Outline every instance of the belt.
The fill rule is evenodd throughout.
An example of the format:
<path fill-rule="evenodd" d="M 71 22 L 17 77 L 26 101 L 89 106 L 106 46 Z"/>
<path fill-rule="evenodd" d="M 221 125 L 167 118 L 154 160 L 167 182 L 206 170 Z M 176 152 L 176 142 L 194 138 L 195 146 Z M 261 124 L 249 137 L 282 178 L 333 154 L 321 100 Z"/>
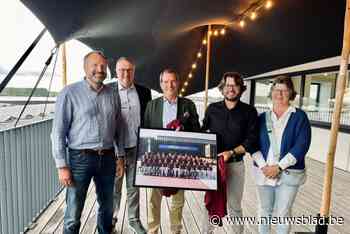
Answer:
<path fill-rule="evenodd" d="M 135 149 L 137 147 L 135 146 L 133 147 L 131 147 L 125 148 L 125 151 L 130 151 Z"/>
<path fill-rule="evenodd" d="M 81 152 L 81 154 L 88 155 L 93 155 L 104 156 L 113 155 L 114 157 L 114 149 L 79 149 L 77 150 Z"/>

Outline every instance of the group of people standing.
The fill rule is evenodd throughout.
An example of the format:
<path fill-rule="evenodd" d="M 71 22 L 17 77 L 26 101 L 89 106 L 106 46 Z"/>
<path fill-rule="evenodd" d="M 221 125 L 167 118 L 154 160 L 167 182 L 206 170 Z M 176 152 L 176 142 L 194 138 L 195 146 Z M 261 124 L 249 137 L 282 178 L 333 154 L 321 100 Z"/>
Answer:
<path fill-rule="evenodd" d="M 139 171 L 138 171 L 141 175 L 145 175 L 165 177 L 183 178 L 192 179 L 214 179 L 214 172 L 213 167 L 216 167 L 216 163 L 212 159 L 201 156 L 184 153 L 185 154 L 177 153 L 159 153 L 145 152 L 141 157 Z"/>
<path fill-rule="evenodd" d="M 135 233 L 147 233 L 139 218 L 139 189 L 133 186 L 133 177 L 135 173 L 137 130 L 139 126 L 151 128 L 165 128 L 172 121 L 180 118 L 186 113 L 187 119 L 182 125 L 181 130 L 197 132 L 202 131 L 217 133 L 217 146 L 218 156 L 224 158 L 227 174 L 227 208 L 231 216 L 242 217 L 242 202 L 245 168 L 243 159 L 249 155 L 254 159 L 253 171 L 255 176 L 259 200 L 259 217 L 277 216 L 282 217 L 291 216 L 291 209 L 299 187 L 305 180 L 305 163 L 304 159 L 310 145 L 311 133 L 310 124 L 305 112 L 290 105 L 296 94 L 291 78 L 282 76 L 275 79 L 272 85 L 270 94 L 273 104 L 270 110 L 258 116 L 255 108 L 239 100 L 246 88 L 241 75 L 235 72 L 225 73 L 218 87 L 224 96 L 224 100 L 208 106 L 201 128 L 195 105 L 191 100 L 178 96 L 180 81 L 178 73 L 171 69 L 164 69 L 160 74 L 159 80 L 163 96 L 153 100 L 149 89 L 134 83 L 135 64 L 130 58 L 120 57 L 116 63 L 117 82 L 104 84 L 107 72 L 107 59 L 100 51 L 93 51 L 84 56 L 84 66 L 85 76 L 82 81 L 66 86 L 57 97 L 55 117 L 51 134 L 54 157 L 60 182 L 67 187 L 63 234 L 79 233 L 81 215 L 89 185 L 93 178 L 95 184 L 98 204 L 97 219 L 97 229 L 100 234 L 110 234 L 117 220 L 121 197 L 122 180 L 125 174 L 127 196 L 128 218 L 129 229 Z M 162 193 L 160 189 L 148 188 L 148 233 L 157 233 L 160 225 Z M 182 213 L 185 199 L 183 190 L 178 190 L 171 196 L 170 217 L 170 229 L 172 233 L 182 233 Z M 291 228 L 288 224 L 277 225 L 277 233 L 288 233 Z M 259 225 L 259 233 L 270 233 L 270 225 Z M 204 222 L 203 230 L 209 233 L 213 230 L 208 222 Z M 238 233 L 243 233 L 243 225 L 235 225 Z"/>

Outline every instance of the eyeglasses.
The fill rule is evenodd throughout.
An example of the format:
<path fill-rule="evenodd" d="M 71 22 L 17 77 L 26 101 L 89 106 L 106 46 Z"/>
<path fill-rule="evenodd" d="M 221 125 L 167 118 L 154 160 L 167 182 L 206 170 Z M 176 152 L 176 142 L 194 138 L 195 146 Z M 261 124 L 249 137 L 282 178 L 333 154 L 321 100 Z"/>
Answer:
<path fill-rule="evenodd" d="M 287 89 L 272 89 L 272 92 L 276 93 L 289 94 L 289 90 Z"/>
<path fill-rule="evenodd" d="M 130 73 L 134 70 L 132 69 L 118 69 L 119 72 L 124 73 L 125 72 Z"/>
<path fill-rule="evenodd" d="M 232 89 L 240 87 L 239 86 L 239 85 L 225 84 L 224 88 L 225 87 L 227 89 Z"/>

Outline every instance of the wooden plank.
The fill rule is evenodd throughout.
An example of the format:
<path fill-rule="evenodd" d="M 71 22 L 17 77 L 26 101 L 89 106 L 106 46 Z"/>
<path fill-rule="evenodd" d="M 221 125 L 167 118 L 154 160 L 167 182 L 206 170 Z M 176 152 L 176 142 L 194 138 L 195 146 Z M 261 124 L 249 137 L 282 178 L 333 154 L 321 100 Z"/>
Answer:
<path fill-rule="evenodd" d="M 198 207 L 200 208 L 200 212 L 207 212 L 207 211 L 204 205 L 204 192 L 197 191 L 193 191 L 193 194 L 197 203 Z M 215 229 L 215 233 L 218 234 L 226 234 L 226 232 L 224 228 L 220 227 L 216 227 Z M 203 218 L 203 216 L 198 213 L 195 215 Z"/>
<path fill-rule="evenodd" d="M 322 177 L 324 165 L 317 161 L 308 159 L 306 163 L 308 167 L 308 179 L 305 185 L 301 186 L 295 202 L 293 206 L 293 216 L 310 215 L 315 216 L 319 211 L 322 189 Z M 329 225 L 329 233 L 350 233 L 349 229 L 350 217 L 350 199 L 347 198 L 350 193 L 350 186 L 344 186 L 350 183 L 350 173 L 337 169 L 336 168 L 334 178 L 333 200 L 331 212 L 333 216 L 341 216 L 345 218 L 345 225 Z M 185 206 L 183 212 L 183 233 L 200 233 L 200 230 L 203 226 L 202 222 L 204 212 L 206 212 L 204 205 L 204 192 L 196 191 L 185 191 Z M 30 234 L 39 233 L 41 232 L 36 230 L 42 230 L 42 233 L 62 233 L 63 225 L 63 214 L 65 207 L 64 201 L 65 195 L 64 191 L 59 194 L 57 201 L 53 202 L 39 218 L 34 229 L 26 231 Z M 248 216 L 257 217 L 258 204 L 257 199 L 256 186 L 251 172 L 252 162 L 248 157 L 245 164 L 246 166 L 246 180 L 243 198 L 243 212 L 244 216 Z M 82 216 L 82 226 L 81 233 L 87 234 L 96 233 L 96 197 L 92 186 L 90 186 L 86 202 Z M 127 202 L 124 190 L 122 194 L 121 209 L 118 217 L 119 221 L 116 227 L 117 233 L 130 233 L 127 226 Z M 163 198 L 161 212 L 161 224 L 160 233 L 170 234 L 169 208 L 172 200 Z M 147 204 L 149 198 L 145 188 L 140 189 L 140 218 L 145 227 L 147 227 Z M 301 232 L 314 231 L 314 225 L 295 226 L 295 224 L 292 228 L 292 232 Z M 258 225 L 245 224 L 245 233 L 258 233 Z M 230 226 L 226 224 L 223 228 L 216 228 L 215 233 L 232 233 Z M 125 184 L 122 188 L 125 189 Z"/>
<path fill-rule="evenodd" d="M 93 226 L 91 225 L 90 224 L 91 220 L 90 217 L 94 215 L 93 214 L 97 212 L 97 207 L 96 196 L 95 187 L 92 182 L 90 185 L 91 189 L 89 189 L 89 194 L 88 192 L 86 200 L 84 206 L 84 207 L 81 218 L 81 222 L 80 233 L 83 233 L 85 229 L 87 230 L 86 233 L 91 233 L 91 230 L 95 228 L 90 226 Z M 96 224 L 96 220 L 94 220 L 95 222 Z"/>
<path fill-rule="evenodd" d="M 44 213 L 41 214 L 36 221 L 32 226 L 27 232 L 24 233 L 29 234 L 36 234 L 42 232 L 42 231 L 46 226 L 51 218 L 54 216 L 58 209 L 62 206 L 64 206 L 65 198 L 65 192 L 66 191 L 62 190 L 51 203 Z"/>
<path fill-rule="evenodd" d="M 161 204 L 161 222 L 160 233 L 162 234 L 166 234 L 171 233 L 170 226 L 169 210 L 168 208 L 167 199 L 164 197 L 162 197 Z"/>
<path fill-rule="evenodd" d="M 185 212 L 184 219 L 190 220 L 190 232 L 188 233 L 200 233 L 200 227 L 199 220 L 197 220 L 197 218 L 194 213 L 193 206 L 193 202 L 195 198 L 194 199 L 193 195 L 191 191 L 186 191 L 185 194 L 185 201 L 184 214 Z"/>
<path fill-rule="evenodd" d="M 65 204 L 62 215 L 59 216 L 60 220 L 59 224 L 57 225 L 55 230 L 52 232 L 50 229 L 48 233 L 60 234 L 63 233 L 63 223 L 64 211 L 66 208 L 66 204 Z M 89 186 L 87 193 L 87 199 L 90 196 L 91 192 L 94 188 L 91 183 Z"/>
<path fill-rule="evenodd" d="M 147 224 L 148 220 L 147 215 L 147 193 L 145 188 L 140 188 L 140 220 L 146 230 L 147 230 Z"/>
<path fill-rule="evenodd" d="M 83 232 L 84 229 L 87 221 L 89 220 L 89 215 L 90 217 L 91 212 L 96 212 L 97 207 L 95 207 L 96 199 L 96 193 L 95 186 L 93 186 L 93 183 L 90 183 L 89 193 L 88 193 L 86 197 L 83 211 L 81 215 L 80 221 L 81 223 L 80 228 L 80 232 Z"/>
<path fill-rule="evenodd" d="M 117 233 L 125 233 L 125 230 L 126 232 L 128 228 L 127 211 L 126 192 L 125 178 L 124 176 L 122 188 L 122 193 L 120 205 L 120 209 L 117 218 L 118 216 L 118 221 L 115 227 L 116 234 Z"/>
<path fill-rule="evenodd" d="M 64 222 L 63 217 L 62 219 L 54 232 L 51 233 L 55 234 L 59 234 L 63 233 L 63 226 Z"/>
<path fill-rule="evenodd" d="M 62 203 L 60 207 L 57 209 L 55 213 L 45 226 L 45 228 L 40 232 L 43 234 L 49 234 L 54 233 L 54 232 L 63 221 L 64 211 L 66 206 L 65 203 Z M 64 190 L 64 195 L 66 192 L 66 190 Z"/>
<path fill-rule="evenodd" d="M 91 207 L 90 212 L 86 221 L 83 229 L 81 229 L 80 233 L 85 234 L 89 234 L 94 233 L 97 227 L 97 222 L 96 224 L 97 216 L 97 205 L 98 205 L 96 200 L 96 196 L 94 196 L 95 198 L 92 208 Z"/>
<path fill-rule="evenodd" d="M 140 188 L 140 198 L 139 202 L 140 208 L 140 220 L 144 228 L 147 230 L 147 193 L 145 188 Z M 125 197 L 124 198 L 122 194 L 122 200 L 121 204 L 125 204 L 124 209 L 124 215 L 122 232 L 119 233 L 128 234 L 133 234 L 133 232 L 129 230 L 128 225 L 128 211 L 127 204 L 126 187 L 124 187 L 124 188 L 125 194 L 124 192 Z"/>
<path fill-rule="evenodd" d="M 205 224 L 204 221 L 204 216 L 206 211 L 203 201 L 198 201 L 196 195 L 195 197 L 195 193 L 198 193 L 198 191 L 188 191 L 186 195 L 187 195 L 187 197 L 186 201 L 187 201 L 190 208 L 193 216 L 194 216 L 200 231 L 201 233 Z"/>

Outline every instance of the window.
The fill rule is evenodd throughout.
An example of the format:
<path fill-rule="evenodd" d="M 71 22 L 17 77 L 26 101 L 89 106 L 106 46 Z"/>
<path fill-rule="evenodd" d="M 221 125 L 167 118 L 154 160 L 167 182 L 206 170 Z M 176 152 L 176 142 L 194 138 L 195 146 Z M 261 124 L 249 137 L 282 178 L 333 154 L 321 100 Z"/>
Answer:
<path fill-rule="evenodd" d="M 330 123 L 332 119 L 332 115 L 335 103 L 337 72 L 330 72 L 328 73 L 321 73 L 306 75 L 304 85 L 302 84 L 302 76 L 294 76 L 292 79 L 297 95 L 295 99 L 292 103 L 295 107 L 300 107 L 306 112 L 310 120 L 325 123 Z M 255 99 L 255 105 L 259 113 L 267 110 L 271 104 L 271 101 L 269 97 L 270 88 L 272 84 L 273 79 L 265 79 L 261 80 L 256 80 Z M 347 79 L 346 89 L 343 101 L 343 104 L 341 116 L 341 125 L 346 126 L 350 126 L 350 74 Z M 300 90 L 303 85 L 305 90 Z"/>
<path fill-rule="evenodd" d="M 272 85 L 272 80 L 270 79 L 266 79 L 262 80 L 258 80 L 256 81 L 255 94 L 255 105 L 259 113 L 265 111 L 269 108 L 269 104 L 271 104 L 271 102 L 269 98 L 270 89 Z"/>

